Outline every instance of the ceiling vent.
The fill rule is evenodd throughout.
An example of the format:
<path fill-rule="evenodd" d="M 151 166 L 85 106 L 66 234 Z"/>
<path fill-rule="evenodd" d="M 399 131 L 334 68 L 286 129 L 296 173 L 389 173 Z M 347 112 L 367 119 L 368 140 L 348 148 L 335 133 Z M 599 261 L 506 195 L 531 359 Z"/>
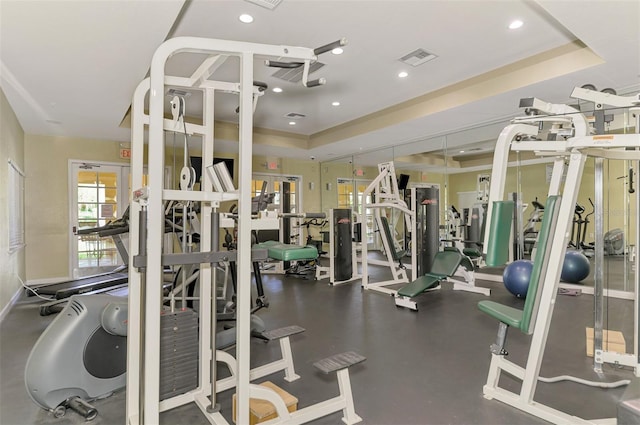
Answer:
<path fill-rule="evenodd" d="M 277 70 L 272 76 L 279 79 L 289 82 L 297 83 L 302 80 L 303 70 L 303 66 L 296 68 L 282 68 Z M 326 65 L 320 62 L 319 62 L 315 62 L 310 64 L 309 71 L 309 76 Z"/>
<path fill-rule="evenodd" d="M 298 119 L 305 118 L 306 116 L 306 115 L 299 113 L 291 112 L 286 114 L 285 113 L 284 117 L 292 119 Z"/>
<path fill-rule="evenodd" d="M 283 0 L 244 0 L 251 3 L 252 3 L 270 10 L 274 10 L 282 1 Z"/>
<path fill-rule="evenodd" d="M 438 56 L 423 49 L 418 49 L 406 55 L 399 59 L 402 62 L 410 65 L 416 67 L 436 58 Z"/>

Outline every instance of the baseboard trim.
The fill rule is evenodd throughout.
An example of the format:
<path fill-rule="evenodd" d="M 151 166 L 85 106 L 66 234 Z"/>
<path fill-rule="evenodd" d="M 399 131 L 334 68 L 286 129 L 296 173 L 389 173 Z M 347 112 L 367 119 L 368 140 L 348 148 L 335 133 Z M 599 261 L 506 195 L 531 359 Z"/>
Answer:
<path fill-rule="evenodd" d="M 21 286 L 20 286 L 7 304 L 3 308 L 1 312 L 0 310 L 0 323 L 3 321 L 8 314 L 11 309 L 16 303 L 18 299 L 24 290 L 25 289 Z"/>

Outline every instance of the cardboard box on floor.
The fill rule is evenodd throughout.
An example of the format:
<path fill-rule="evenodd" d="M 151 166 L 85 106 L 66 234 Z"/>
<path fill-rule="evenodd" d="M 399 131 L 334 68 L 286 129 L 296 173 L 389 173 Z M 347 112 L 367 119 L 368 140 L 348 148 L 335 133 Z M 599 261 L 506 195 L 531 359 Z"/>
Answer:
<path fill-rule="evenodd" d="M 626 354 L 626 343 L 623 334 L 619 331 L 603 330 L 603 348 L 605 351 L 614 352 L 622 354 Z M 593 357 L 594 353 L 594 328 L 586 327 L 586 352 L 588 357 Z"/>
<path fill-rule="evenodd" d="M 274 405 L 268 401 L 256 399 L 250 399 L 250 420 L 249 425 L 255 425 L 276 418 L 277 416 L 276 410 Z M 287 407 L 289 412 L 293 412 L 297 410 L 298 399 L 269 381 L 265 381 L 259 385 L 274 389 L 284 401 Z M 236 421 L 236 394 L 233 395 L 232 418 L 235 424 Z"/>

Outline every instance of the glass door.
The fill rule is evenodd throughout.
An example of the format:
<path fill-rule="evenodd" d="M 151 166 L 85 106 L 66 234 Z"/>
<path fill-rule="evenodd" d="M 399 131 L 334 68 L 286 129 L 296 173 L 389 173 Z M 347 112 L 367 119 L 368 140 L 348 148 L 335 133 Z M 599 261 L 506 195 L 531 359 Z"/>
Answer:
<path fill-rule="evenodd" d="M 112 237 L 101 237 L 96 233 L 78 234 L 78 231 L 104 226 L 120 217 L 126 207 L 120 186 L 122 181 L 122 166 L 114 165 L 79 163 L 72 163 L 72 197 L 71 220 L 73 237 L 71 263 L 74 278 L 112 271 L 125 263 L 118 253 L 116 243 Z"/>

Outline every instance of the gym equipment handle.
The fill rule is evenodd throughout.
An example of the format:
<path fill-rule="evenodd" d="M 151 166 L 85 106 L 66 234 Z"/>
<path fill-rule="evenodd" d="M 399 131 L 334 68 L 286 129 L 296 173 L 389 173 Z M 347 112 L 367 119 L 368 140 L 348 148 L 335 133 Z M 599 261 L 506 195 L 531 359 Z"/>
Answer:
<path fill-rule="evenodd" d="M 341 39 L 325 45 L 314 49 L 314 54 L 317 55 L 323 54 L 336 48 L 345 46 L 347 43 L 347 39 L 345 38 L 341 38 Z"/>
<path fill-rule="evenodd" d="M 265 65 L 269 67 L 284 68 L 297 68 L 305 64 L 302 62 L 285 62 L 279 61 L 265 60 Z"/>

